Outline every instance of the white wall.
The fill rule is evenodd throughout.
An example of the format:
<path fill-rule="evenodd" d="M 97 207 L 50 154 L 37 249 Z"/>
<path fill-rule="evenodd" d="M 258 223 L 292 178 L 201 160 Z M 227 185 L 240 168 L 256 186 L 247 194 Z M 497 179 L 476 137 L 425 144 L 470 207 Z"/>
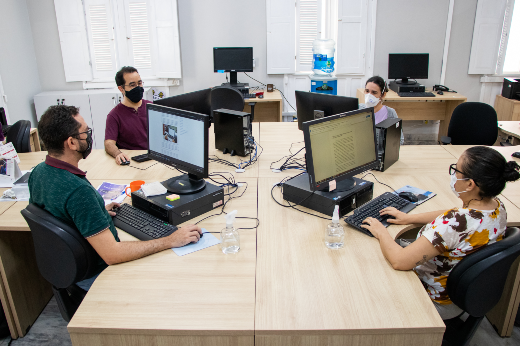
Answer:
<path fill-rule="evenodd" d="M 39 77 L 36 57 L 33 43 L 33 39 L 27 5 L 25 1 L 0 1 L 0 75 L 2 79 L 4 91 L 8 99 L 7 106 L 12 123 L 23 119 L 31 121 L 33 127 L 36 125 L 36 119 L 33 101 L 33 96 L 41 91 L 40 81 Z"/>
<path fill-rule="evenodd" d="M 378 1 L 376 28 L 375 51 L 374 74 L 387 79 L 388 75 L 388 53 L 429 53 L 429 78 L 425 80 L 418 80 L 418 82 L 430 88 L 435 84 L 439 84 L 441 72 L 444 42 L 449 4 L 449 0 L 438 0 L 434 1 L 428 0 L 389 0 Z M 471 44 L 471 36 L 468 43 Z"/>
<path fill-rule="evenodd" d="M 476 12 L 477 0 L 454 1 L 453 21 L 452 24 L 445 80 L 445 85 L 467 97 L 468 101 L 479 101 L 481 86 L 480 79 L 481 75 L 468 75 L 468 70 L 473 31 L 475 16 Z"/>

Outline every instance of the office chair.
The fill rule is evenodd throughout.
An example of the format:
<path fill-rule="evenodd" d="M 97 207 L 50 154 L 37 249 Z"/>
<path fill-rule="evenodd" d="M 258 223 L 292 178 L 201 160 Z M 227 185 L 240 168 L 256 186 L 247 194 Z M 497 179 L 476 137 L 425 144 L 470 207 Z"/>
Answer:
<path fill-rule="evenodd" d="M 48 212 L 31 203 L 21 213 L 28 224 L 33 238 L 37 264 L 41 274 L 51 285 L 63 319 L 68 322 L 73 316 L 87 292 L 74 284 L 80 281 L 87 279 L 98 273 L 96 263 L 99 258 L 93 248 L 77 229 L 73 228 L 56 218 Z"/>
<path fill-rule="evenodd" d="M 464 321 L 457 317 L 445 321 L 446 327 L 442 346 L 464 346 L 469 345 L 470 341 L 484 317 L 500 300 L 511 265 L 520 256 L 520 229 L 515 227 L 506 228 L 504 239 L 467 256 L 454 267 L 447 279 L 447 292 L 453 303 L 469 314 L 468 318 Z"/>
<path fill-rule="evenodd" d="M 493 145 L 497 139 L 498 131 L 497 114 L 493 107 L 487 104 L 479 102 L 465 102 L 457 106 L 454 110 L 448 128 L 448 136 L 441 136 L 441 144 L 466 145 Z"/>
<path fill-rule="evenodd" d="M 24 120 L 19 120 L 10 127 L 7 133 L 6 138 L 6 143 L 12 142 L 17 152 L 20 153 L 31 152 L 30 141 L 30 133 L 31 125 L 30 121 Z"/>

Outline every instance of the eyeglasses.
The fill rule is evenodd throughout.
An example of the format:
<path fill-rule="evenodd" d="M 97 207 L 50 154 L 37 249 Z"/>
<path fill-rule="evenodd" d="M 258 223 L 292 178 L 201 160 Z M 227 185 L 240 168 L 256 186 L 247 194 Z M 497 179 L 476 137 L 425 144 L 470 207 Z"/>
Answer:
<path fill-rule="evenodd" d="M 462 172 L 456 168 L 456 164 L 451 164 L 449 168 L 449 174 L 452 175 L 455 173 L 453 172 L 457 172 L 463 175 L 468 178 L 473 180 L 476 186 L 479 186 L 476 181 L 472 178 L 471 178 L 466 174 Z"/>
<path fill-rule="evenodd" d="M 135 88 L 137 86 L 143 86 L 144 84 L 145 83 L 141 80 L 140 80 L 136 83 L 137 82 L 133 82 L 127 85 L 123 85 L 131 88 Z"/>
<path fill-rule="evenodd" d="M 78 137 L 82 134 L 87 134 L 87 138 L 83 139 L 84 140 L 92 136 L 92 129 L 90 128 L 88 128 L 87 131 L 79 133 L 72 135 L 70 136 L 78 139 L 82 139 Z"/>

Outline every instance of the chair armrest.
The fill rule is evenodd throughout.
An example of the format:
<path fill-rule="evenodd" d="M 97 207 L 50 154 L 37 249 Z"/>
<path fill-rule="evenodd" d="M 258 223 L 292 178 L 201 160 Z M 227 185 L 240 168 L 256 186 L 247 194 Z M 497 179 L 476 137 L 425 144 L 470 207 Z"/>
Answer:
<path fill-rule="evenodd" d="M 446 136 L 442 136 L 440 141 L 442 145 L 446 145 L 451 143 L 451 137 Z"/>

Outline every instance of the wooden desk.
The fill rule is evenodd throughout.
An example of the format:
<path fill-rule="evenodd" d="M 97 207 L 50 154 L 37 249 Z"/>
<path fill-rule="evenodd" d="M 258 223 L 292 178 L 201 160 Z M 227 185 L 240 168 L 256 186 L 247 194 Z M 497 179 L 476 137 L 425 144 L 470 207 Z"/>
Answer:
<path fill-rule="evenodd" d="M 447 136 L 447 132 L 452 113 L 456 106 L 467 101 L 466 97 L 457 93 L 444 92 L 444 95 L 437 95 L 434 97 L 400 97 L 393 90 L 389 90 L 384 100 L 384 105 L 394 108 L 399 118 L 406 120 L 440 120 L 438 140 L 443 136 Z M 356 97 L 358 98 L 360 103 L 364 103 L 364 88 L 358 88 Z"/>
<path fill-rule="evenodd" d="M 31 128 L 30 133 L 30 144 L 31 152 L 41 151 L 41 149 L 39 137 L 37 128 Z M 2 142 L 5 144 L 6 143 L 6 139 Z"/>
<path fill-rule="evenodd" d="M 264 98 L 245 99 L 245 103 L 244 112 L 251 112 L 250 106 L 247 104 L 254 102 L 256 103 L 254 110 L 254 122 L 282 122 L 283 102 L 281 94 L 278 90 L 273 90 L 273 92 L 268 92 L 265 90 L 256 90 L 259 91 L 264 91 Z"/>
<path fill-rule="evenodd" d="M 503 141 L 504 137 L 512 136 L 511 144 L 516 145 L 520 145 L 520 120 L 514 121 L 498 121 L 498 127 L 499 131 L 498 135 L 500 136 L 497 140 L 497 142 Z M 516 101 L 519 102 L 520 104 L 520 101 Z"/>
<path fill-rule="evenodd" d="M 520 100 L 508 99 L 501 95 L 497 95 L 495 100 L 494 107 L 497 113 L 497 117 L 498 121 L 520 121 Z"/>

